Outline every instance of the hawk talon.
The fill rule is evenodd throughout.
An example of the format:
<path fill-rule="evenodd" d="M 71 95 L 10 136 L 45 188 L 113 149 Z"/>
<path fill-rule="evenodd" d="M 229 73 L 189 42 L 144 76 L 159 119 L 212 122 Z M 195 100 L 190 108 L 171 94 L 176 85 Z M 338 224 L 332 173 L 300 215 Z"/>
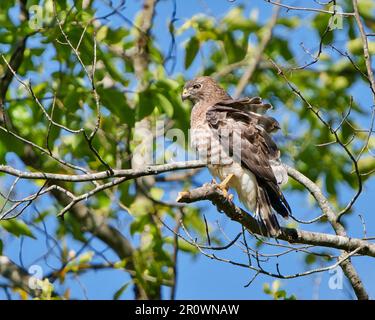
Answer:
<path fill-rule="evenodd" d="M 225 190 L 227 192 L 229 188 L 228 183 L 229 185 L 230 180 L 234 177 L 234 174 L 230 174 L 219 184 L 219 187 L 225 194 Z"/>
<path fill-rule="evenodd" d="M 222 192 L 224 197 L 228 199 L 229 195 L 230 195 L 227 189 L 222 189 L 219 187 Z"/>
<path fill-rule="evenodd" d="M 218 188 L 222 191 L 225 198 L 230 202 L 233 200 L 233 195 L 228 192 L 229 187 L 228 185 L 231 179 L 233 178 L 234 174 L 229 174 L 218 186 Z"/>
<path fill-rule="evenodd" d="M 233 194 L 229 194 L 229 192 L 226 196 L 225 194 L 224 203 L 231 205 L 233 204 L 233 198 L 234 198 Z M 225 210 L 220 210 L 223 212 L 225 212 Z"/>

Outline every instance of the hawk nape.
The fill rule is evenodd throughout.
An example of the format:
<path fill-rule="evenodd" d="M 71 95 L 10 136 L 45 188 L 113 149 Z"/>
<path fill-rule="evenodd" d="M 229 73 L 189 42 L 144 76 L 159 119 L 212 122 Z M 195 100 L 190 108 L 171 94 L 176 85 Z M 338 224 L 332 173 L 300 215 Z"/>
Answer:
<path fill-rule="evenodd" d="M 229 186 L 235 189 L 241 202 L 245 205 L 248 210 L 252 211 L 267 230 L 268 235 L 276 236 L 281 232 L 274 210 L 286 219 L 292 211 L 278 186 L 287 182 L 287 173 L 280 160 L 280 152 L 269 134 L 279 128 L 279 124 L 275 119 L 263 114 L 271 106 L 262 102 L 261 98 L 257 97 L 253 98 L 233 99 L 212 78 L 203 76 L 186 83 L 183 90 L 182 99 L 190 99 L 194 104 L 191 115 L 192 146 L 198 151 L 199 157 L 207 160 L 208 167 L 212 175 L 222 180 L 220 186 L 226 196 Z M 235 152 L 239 150 L 240 157 L 233 156 Z M 239 136 L 235 139 L 235 132 Z"/>

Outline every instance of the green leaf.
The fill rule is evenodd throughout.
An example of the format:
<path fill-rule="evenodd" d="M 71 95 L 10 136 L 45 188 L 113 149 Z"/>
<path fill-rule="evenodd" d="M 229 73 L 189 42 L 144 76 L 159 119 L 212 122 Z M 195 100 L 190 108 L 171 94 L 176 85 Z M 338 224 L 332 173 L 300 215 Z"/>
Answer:
<path fill-rule="evenodd" d="M 286 296 L 286 291 L 284 290 L 278 290 L 280 291 L 276 291 L 274 295 L 275 299 L 285 298 Z"/>
<path fill-rule="evenodd" d="M 223 38 L 224 42 L 224 46 L 226 54 L 227 54 L 229 63 L 233 63 L 240 60 L 244 59 L 247 50 L 247 46 L 244 47 L 238 44 L 236 40 L 234 35 L 231 33 L 225 33 L 224 37 Z"/>
<path fill-rule="evenodd" d="M 270 295 L 268 294 L 272 294 L 272 291 L 271 291 L 269 283 L 264 283 L 263 286 L 263 291 L 264 293 Z"/>
<path fill-rule="evenodd" d="M 200 46 L 199 40 L 195 37 L 192 37 L 188 42 L 186 46 L 185 57 L 185 69 L 187 69 L 190 67 L 194 60 L 199 50 Z"/>
<path fill-rule="evenodd" d="M 279 18 L 277 22 L 280 24 L 285 26 L 289 28 L 296 28 L 300 23 L 300 18 L 298 17 L 281 17 L 283 18 Z"/>
<path fill-rule="evenodd" d="M 195 255 L 199 253 L 199 250 L 193 245 L 179 238 L 178 239 L 178 246 L 179 250 Z M 174 237 L 170 237 L 170 236 L 164 238 L 164 242 L 171 245 L 174 245 L 175 241 Z"/>
<path fill-rule="evenodd" d="M 153 90 L 147 90 L 138 94 L 137 99 L 138 97 L 137 114 L 137 120 L 139 121 L 151 114 L 154 111 L 155 107 L 154 95 L 152 91 Z"/>
<path fill-rule="evenodd" d="M 229 31 L 240 30 L 244 31 L 251 32 L 255 31 L 257 28 L 257 24 L 256 19 L 249 17 L 245 17 L 243 14 L 245 9 L 241 6 L 237 6 L 232 9 L 228 13 L 223 19 L 223 21 L 226 25 L 226 27 Z"/>
<path fill-rule="evenodd" d="M 1 143 L 0 146 L 0 163 L 4 163 L 5 162 L 5 158 L 7 151 L 7 150 L 4 144 Z"/>
<path fill-rule="evenodd" d="M 308 254 L 305 256 L 305 260 L 306 264 L 312 264 L 316 262 L 316 256 L 312 254 Z"/>
<path fill-rule="evenodd" d="M 366 19 L 371 19 L 371 21 L 374 17 L 373 14 L 374 4 L 373 0 L 360 0 L 362 1 L 358 1 L 358 8 L 361 16 Z"/>
<path fill-rule="evenodd" d="M 101 42 L 106 39 L 108 31 L 108 26 L 101 26 L 101 27 L 98 31 L 96 35 L 96 38 L 98 42 Z"/>
<path fill-rule="evenodd" d="M 167 116 L 171 118 L 172 117 L 174 112 L 174 108 L 171 102 L 163 95 L 159 93 L 157 93 L 156 96 L 158 103 L 157 101 L 157 106 L 162 112 L 164 111 L 167 115 Z"/>
<path fill-rule="evenodd" d="M 152 187 L 150 190 L 150 194 L 153 198 L 157 200 L 161 200 L 164 194 L 164 190 L 162 188 Z"/>
<path fill-rule="evenodd" d="M 115 88 L 98 88 L 98 92 L 100 96 L 100 99 L 104 106 L 106 107 L 123 122 L 128 124 L 131 128 L 134 124 L 135 118 L 134 114 L 134 110 L 131 109 L 126 100 L 125 96 L 122 92 Z"/>
<path fill-rule="evenodd" d="M 144 229 L 144 228 L 149 222 L 149 220 L 148 219 L 144 217 L 141 217 L 136 220 L 135 220 L 131 223 L 130 228 L 129 230 L 131 235 L 133 236 L 137 233 L 141 233 Z"/>
<path fill-rule="evenodd" d="M 17 237 L 22 236 L 22 235 L 36 239 L 29 228 L 24 222 L 20 220 L 13 219 L 11 220 L 6 220 L 0 221 L 0 226 Z"/>
<path fill-rule="evenodd" d="M 347 46 L 349 51 L 353 54 L 354 54 L 358 55 L 363 53 L 363 47 L 362 40 L 358 38 L 357 39 L 351 40 L 347 42 Z M 369 52 L 372 56 L 375 52 L 375 42 L 369 40 L 368 43 Z"/>
<path fill-rule="evenodd" d="M 314 29 L 318 30 L 319 34 L 322 39 L 322 43 L 326 45 L 330 44 L 333 41 L 334 37 L 334 32 L 332 31 L 326 31 L 327 27 L 329 24 L 331 16 L 323 13 L 321 13 L 316 15 L 312 21 L 312 25 Z"/>
<path fill-rule="evenodd" d="M 109 74 L 112 78 L 114 80 L 119 82 L 125 86 L 129 85 L 128 84 L 128 80 L 124 79 L 123 74 L 118 71 L 118 65 L 116 65 L 115 60 L 110 56 L 106 53 L 102 51 L 99 51 L 98 54 L 103 62 L 106 69 L 105 69 Z"/>
<path fill-rule="evenodd" d="M 122 285 L 120 289 L 116 291 L 113 297 L 114 300 L 118 300 L 125 290 L 127 289 L 131 282 L 129 282 L 125 283 L 123 286 Z"/>
<path fill-rule="evenodd" d="M 75 7 L 79 10 L 83 9 L 82 8 L 82 4 L 83 0 L 77 0 L 73 3 L 75 3 Z"/>
<path fill-rule="evenodd" d="M 107 34 L 105 40 L 110 43 L 112 44 L 116 44 L 122 41 L 122 40 L 125 36 L 129 35 L 129 31 L 127 29 L 119 28 L 117 29 L 108 29 Z"/>

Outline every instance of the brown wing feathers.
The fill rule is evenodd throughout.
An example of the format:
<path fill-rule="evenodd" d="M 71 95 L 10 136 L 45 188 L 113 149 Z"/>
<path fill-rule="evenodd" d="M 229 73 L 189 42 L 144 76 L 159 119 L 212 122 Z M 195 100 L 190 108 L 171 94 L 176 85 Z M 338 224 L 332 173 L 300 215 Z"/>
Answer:
<path fill-rule="evenodd" d="M 264 224 L 264 226 L 268 233 L 272 236 L 276 236 L 278 233 L 280 229 L 280 227 L 277 219 L 271 208 L 271 202 L 267 193 L 264 188 L 263 188 L 258 183 L 258 191 L 257 189 L 258 198 L 256 211 L 258 217 L 260 218 L 260 222 Z"/>
<path fill-rule="evenodd" d="M 278 185 L 270 163 L 271 160 L 279 159 L 280 154 L 278 148 L 268 133 L 280 127 L 275 119 L 264 115 L 258 114 L 251 111 L 251 105 L 261 105 L 261 98 L 254 98 L 257 104 L 248 102 L 252 100 L 248 98 L 239 100 L 225 100 L 209 108 L 206 114 L 206 118 L 211 128 L 220 135 L 220 130 L 240 130 L 241 134 L 241 159 L 242 165 L 252 172 L 256 177 L 258 184 L 258 203 L 257 212 L 265 226 L 271 235 L 276 235 L 280 229 L 276 218 L 272 211 L 272 207 L 278 213 L 284 217 L 288 217 L 291 211 L 289 205 L 283 195 Z M 262 110 L 267 107 L 261 107 Z"/>
<path fill-rule="evenodd" d="M 277 120 L 271 117 L 261 114 L 261 113 L 270 108 L 270 105 L 261 103 L 261 98 L 251 98 L 241 99 L 246 101 L 252 101 L 252 99 L 257 99 L 258 103 L 260 100 L 260 103 L 256 104 L 246 104 L 239 102 L 242 100 L 233 100 L 229 99 L 223 100 L 216 104 L 217 111 L 225 112 L 226 111 L 230 112 L 234 110 L 233 117 L 235 120 L 244 121 L 248 123 L 251 121 L 253 124 L 257 124 L 261 126 L 268 132 L 272 132 L 276 131 L 280 128 L 279 124 Z"/>
<path fill-rule="evenodd" d="M 267 103 L 263 103 L 262 99 L 259 97 L 250 97 L 252 98 L 246 97 L 248 98 L 236 99 L 238 100 L 230 99 L 232 98 L 222 100 L 219 104 L 222 105 L 228 105 L 234 108 L 236 108 L 260 114 L 263 114 L 269 109 L 273 107 L 271 105 Z"/>

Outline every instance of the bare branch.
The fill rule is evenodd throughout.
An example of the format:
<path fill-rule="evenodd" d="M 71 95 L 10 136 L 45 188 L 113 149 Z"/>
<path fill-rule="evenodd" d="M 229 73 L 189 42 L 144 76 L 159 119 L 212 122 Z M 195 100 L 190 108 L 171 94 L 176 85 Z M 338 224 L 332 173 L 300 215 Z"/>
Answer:
<path fill-rule="evenodd" d="M 0 275 L 8 280 L 13 284 L 9 285 L 14 288 L 20 288 L 32 296 L 36 297 L 40 295 L 41 290 L 31 288 L 29 284 L 31 277 L 28 272 L 13 262 L 6 256 L 0 256 Z"/>
<path fill-rule="evenodd" d="M 39 172 L 28 172 L 19 170 L 7 165 L 0 165 L 0 172 L 6 173 L 10 175 L 24 179 L 45 180 L 50 180 L 74 182 L 81 182 L 99 180 L 104 180 L 108 178 L 118 178 L 120 177 L 128 179 L 134 179 L 139 177 L 158 174 L 171 171 L 205 167 L 206 163 L 198 160 L 191 160 L 193 161 L 179 162 L 161 165 L 147 166 L 142 169 L 119 169 L 113 170 L 113 175 L 107 171 L 104 171 L 96 173 L 92 173 L 72 175 L 66 174 L 59 174 Z"/>
<path fill-rule="evenodd" d="M 210 200 L 218 209 L 218 210 L 223 212 L 231 219 L 238 222 L 249 230 L 250 233 L 256 234 L 262 236 L 266 233 L 259 225 L 258 221 L 249 214 L 226 199 L 220 189 L 219 190 L 215 184 L 206 184 L 202 187 L 181 193 L 177 202 L 190 203 L 202 200 Z M 276 239 L 284 240 L 289 242 L 334 248 L 349 251 L 359 248 L 361 248 L 359 253 L 375 257 L 375 245 L 363 240 L 355 238 L 351 238 L 344 236 L 333 235 L 315 232 L 312 232 L 287 228 L 282 228 L 282 233 Z M 323 204 L 324 210 L 331 210 Z M 318 197 L 319 201 L 323 200 Z"/>
<path fill-rule="evenodd" d="M 287 5 L 280 3 L 276 1 L 268 0 L 264 0 L 264 1 L 280 7 L 286 8 L 288 11 L 291 10 L 299 11 L 312 12 L 324 13 L 334 15 L 332 14 L 341 15 L 347 17 L 354 16 L 354 13 L 338 12 L 337 12 L 326 10 L 319 9 L 317 8 L 299 7 Z"/>

